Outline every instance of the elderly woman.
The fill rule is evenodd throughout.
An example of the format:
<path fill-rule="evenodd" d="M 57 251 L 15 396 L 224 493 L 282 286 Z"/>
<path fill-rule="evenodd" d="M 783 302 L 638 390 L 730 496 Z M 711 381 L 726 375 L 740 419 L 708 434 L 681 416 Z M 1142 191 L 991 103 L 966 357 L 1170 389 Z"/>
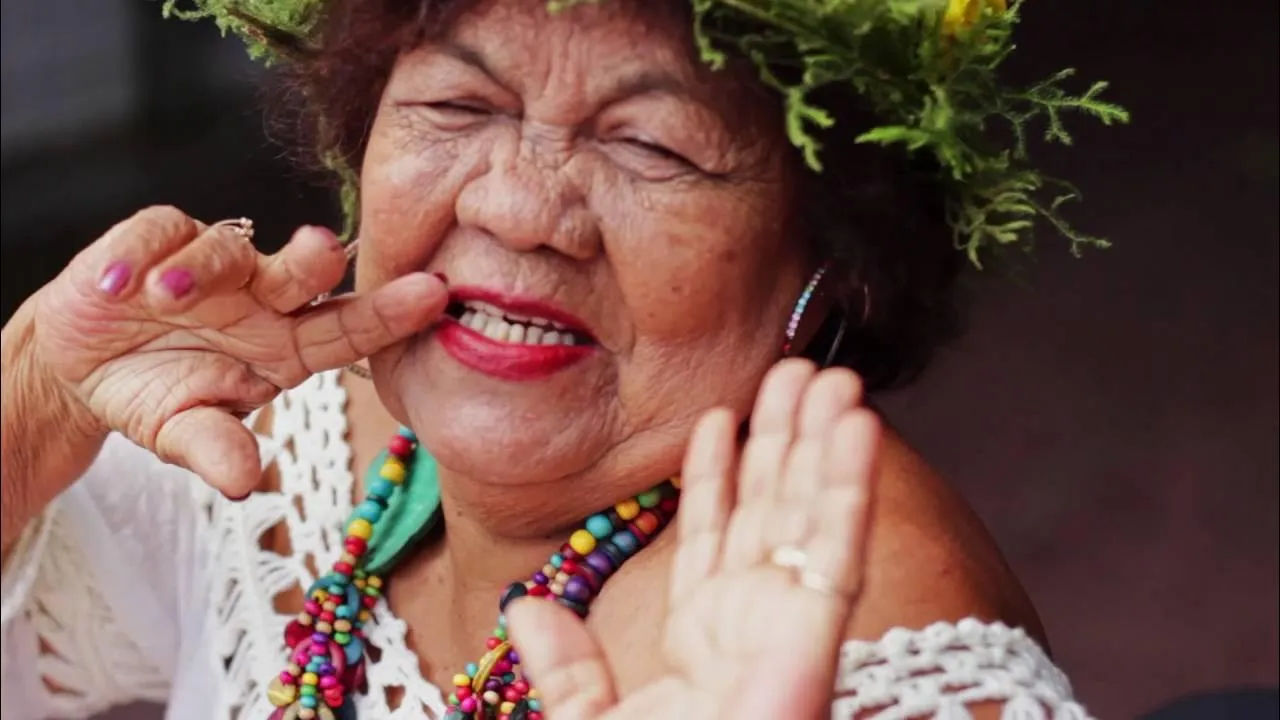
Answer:
<path fill-rule="evenodd" d="M 972 511 L 863 405 L 863 393 L 911 378 L 950 327 L 957 240 L 975 259 L 993 242 L 1014 243 L 1037 215 L 1062 223 L 1034 194 L 1042 180 L 1012 151 L 980 144 L 978 130 L 992 113 L 1021 122 L 1039 110 L 1073 104 L 1113 121 L 1122 110 L 1045 85 L 1009 94 L 989 81 L 1017 14 L 999 4 L 752 2 L 603 1 L 550 11 L 542 1 L 202 3 L 201 8 L 273 55 L 296 83 L 326 164 L 343 173 L 360 252 L 323 228 L 303 227 L 277 255 L 258 254 L 247 219 L 205 225 L 173 208 L 149 208 L 109 230 L 18 311 L 3 332 L 4 718 L 84 717 L 118 702 L 162 700 L 179 719 L 593 718 L 1085 716 L 1045 652 L 1037 615 Z M 355 292 L 330 298 L 354 256 Z"/>

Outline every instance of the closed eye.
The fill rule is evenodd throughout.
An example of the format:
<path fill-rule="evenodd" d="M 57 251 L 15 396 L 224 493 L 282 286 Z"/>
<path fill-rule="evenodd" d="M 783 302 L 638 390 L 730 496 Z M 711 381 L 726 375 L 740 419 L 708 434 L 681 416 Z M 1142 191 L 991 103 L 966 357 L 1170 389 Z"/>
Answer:
<path fill-rule="evenodd" d="M 691 169 L 699 169 L 689 160 L 683 156 L 663 146 L 642 140 L 636 139 L 627 139 L 624 142 L 636 149 L 642 151 L 659 159 L 676 162 L 686 166 Z"/>

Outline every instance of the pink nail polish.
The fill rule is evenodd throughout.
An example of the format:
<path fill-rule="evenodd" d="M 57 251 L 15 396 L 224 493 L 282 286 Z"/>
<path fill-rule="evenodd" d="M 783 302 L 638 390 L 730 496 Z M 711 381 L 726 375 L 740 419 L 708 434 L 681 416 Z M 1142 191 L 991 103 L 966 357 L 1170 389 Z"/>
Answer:
<path fill-rule="evenodd" d="M 113 296 L 119 295 L 127 285 L 131 276 L 129 265 L 122 261 L 117 261 L 110 264 L 103 273 L 98 284 L 99 290 L 106 294 Z"/>
<path fill-rule="evenodd" d="M 160 277 L 160 282 L 174 299 L 180 299 L 187 295 L 194 288 L 195 282 L 193 275 L 187 270 L 179 268 L 166 270 Z"/>
<path fill-rule="evenodd" d="M 245 501 L 252 493 L 252 491 L 243 494 L 239 496 L 233 496 L 227 493 L 223 493 L 226 499 L 232 502 L 239 503 Z"/>

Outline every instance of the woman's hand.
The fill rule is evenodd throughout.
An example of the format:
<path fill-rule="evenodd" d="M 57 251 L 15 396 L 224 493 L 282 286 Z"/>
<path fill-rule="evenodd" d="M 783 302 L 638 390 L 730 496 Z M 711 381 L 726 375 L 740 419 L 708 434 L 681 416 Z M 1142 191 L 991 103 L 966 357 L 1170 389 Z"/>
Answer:
<path fill-rule="evenodd" d="M 685 463 L 681 507 L 677 516 L 678 544 L 662 643 L 669 674 L 619 701 L 600 646 L 576 616 L 554 604 L 523 599 L 508 610 L 515 643 L 551 720 L 637 720 L 661 717 L 717 718 L 828 717 L 837 654 L 859 590 L 879 428 L 874 413 L 861 407 L 861 384 L 853 373 L 841 369 L 818 372 L 806 361 L 786 360 L 773 369 L 764 382 L 752 416 L 750 436 L 740 456 L 735 444 L 735 419 L 729 411 L 714 410 L 701 421 L 692 438 Z"/>
<path fill-rule="evenodd" d="M 60 275 L 31 299 L 31 364 L 60 384 L 106 428 L 119 431 L 167 461 L 189 468 L 230 497 L 245 495 L 260 481 L 261 469 L 256 441 L 240 418 L 318 371 L 342 367 L 426 328 L 443 310 L 447 297 L 440 281 L 420 272 L 406 276 L 365 295 L 346 295 L 311 308 L 310 300 L 341 282 L 347 262 L 342 246 L 329 231 L 304 226 L 280 252 L 270 257 L 256 252 L 249 234 L 235 224 L 203 225 L 174 208 L 150 208 L 119 224 L 77 256 Z"/>

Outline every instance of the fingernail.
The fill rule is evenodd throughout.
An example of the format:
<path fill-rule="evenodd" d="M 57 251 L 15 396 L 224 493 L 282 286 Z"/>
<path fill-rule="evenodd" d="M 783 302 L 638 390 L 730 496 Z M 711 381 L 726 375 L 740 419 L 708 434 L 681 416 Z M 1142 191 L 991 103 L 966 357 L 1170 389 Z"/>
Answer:
<path fill-rule="evenodd" d="M 252 494 L 252 490 L 239 496 L 235 496 L 228 494 L 224 492 L 223 494 L 226 499 L 232 502 L 238 503 L 242 502 L 248 498 Z"/>
<path fill-rule="evenodd" d="M 171 295 L 174 299 L 180 299 L 185 296 L 194 288 L 195 282 L 193 275 L 187 270 L 179 268 L 175 268 L 166 271 L 162 274 L 159 281 Z"/>
<path fill-rule="evenodd" d="M 326 242 L 330 247 L 331 250 L 337 251 L 341 251 L 344 247 L 339 237 L 332 231 L 326 227 L 313 225 L 307 225 L 302 229 L 318 234 L 323 237 Z"/>
<path fill-rule="evenodd" d="M 443 284 L 448 285 L 449 282 L 447 277 L 444 273 L 440 272 L 433 272 L 431 274 L 442 282 Z"/>
<path fill-rule="evenodd" d="M 131 276 L 129 265 L 122 261 L 115 261 L 108 266 L 101 277 L 98 286 L 99 290 L 111 296 L 118 296 L 127 285 Z"/>

